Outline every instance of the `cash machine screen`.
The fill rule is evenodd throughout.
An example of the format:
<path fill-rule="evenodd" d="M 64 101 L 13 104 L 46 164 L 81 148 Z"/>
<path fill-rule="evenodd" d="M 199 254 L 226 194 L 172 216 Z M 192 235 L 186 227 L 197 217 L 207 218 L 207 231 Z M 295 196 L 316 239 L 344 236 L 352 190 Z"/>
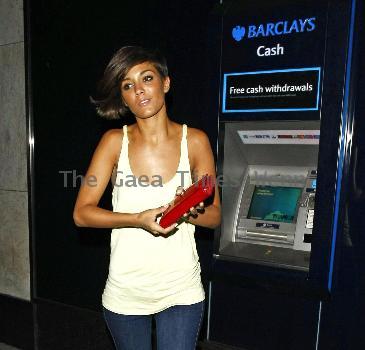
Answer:
<path fill-rule="evenodd" d="M 299 199 L 303 188 L 272 186 L 255 186 L 247 218 L 257 220 L 265 220 L 277 222 L 293 223 L 296 217 L 297 205 Z"/>

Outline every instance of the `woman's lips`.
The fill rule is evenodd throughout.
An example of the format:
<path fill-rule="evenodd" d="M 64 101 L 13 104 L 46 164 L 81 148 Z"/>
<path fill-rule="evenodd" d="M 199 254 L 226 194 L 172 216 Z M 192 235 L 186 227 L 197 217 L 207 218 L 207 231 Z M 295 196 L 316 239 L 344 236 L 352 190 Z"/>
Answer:
<path fill-rule="evenodd" d="M 150 99 L 142 99 L 138 104 L 143 107 L 147 105 L 148 105 L 148 104 L 150 101 Z"/>

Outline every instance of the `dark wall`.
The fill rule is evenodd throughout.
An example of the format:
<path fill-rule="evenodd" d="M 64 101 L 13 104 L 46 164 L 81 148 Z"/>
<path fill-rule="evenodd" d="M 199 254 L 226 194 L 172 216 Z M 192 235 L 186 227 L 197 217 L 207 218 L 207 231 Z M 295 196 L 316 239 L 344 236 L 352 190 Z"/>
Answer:
<path fill-rule="evenodd" d="M 53 312 L 66 322 L 84 319 L 78 312 L 76 318 L 68 311 L 72 306 L 97 312 L 101 310 L 101 296 L 107 276 L 110 230 L 76 228 L 72 219 L 72 211 L 80 184 L 80 177 L 85 173 L 93 152 L 103 132 L 111 128 L 118 128 L 132 120 L 107 121 L 99 118 L 89 102 L 89 96 L 94 93 L 97 82 L 112 54 L 120 47 L 126 45 L 141 45 L 160 49 L 167 57 L 172 85 L 168 98 L 168 111 L 172 120 L 206 130 L 215 150 L 217 120 L 218 86 L 217 32 L 208 28 L 219 6 L 219 0 L 189 0 L 121 1 L 111 0 L 96 2 L 28 0 L 25 7 L 27 37 L 29 113 L 34 135 L 34 161 L 31 165 L 32 190 L 31 211 L 33 216 L 32 253 L 33 299 L 37 308 L 36 316 L 41 348 L 57 349 L 57 334 L 52 347 L 46 335 L 53 333 L 51 320 L 48 315 Z M 212 234 L 210 230 L 199 229 L 197 233 L 197 243 L 202 262 L 204 280 L 210 264 Z M 102 207 L 110 208 L 111 192 L 109 187 L 101 202 Z M 99 324 L 100 315 L 94 319 Z"/>
<path fill-rule="evenodd" d="M 102 3 L 92 2 L 83 4 L 73 1 L 29 1 L 30 12 L 31 84 L 35 146 L 34 179 L 35 191 L 33 212 L 35 216 L 34 255 L 35 297 L 96 309 L 100 309 L 100 297 L 106 277 L 109 252 L 109 230 L 77 229 L 72 222 L 72 210 L 80 183 L 78 176 L 84 174 L 98 140 L 106 129 L 120 126 L 127 121 L 105 121 L 98 118 L 88 99 L 93 93 L 106 64 L 116 49 L 124 45 L 138 44 L 150 47 L 157 47 L 167 56 L 172 82 L 172 90 L 169 97 L 169 113 L 172 119 L 178 122 L 186 121 L 188 125 L 205 129 L 214 144 L 216 120 L 214 108 L 215 101 L 205 99 L 211 87 L 211 73 L 207 72 L 207 27 L 209 15 L 217 1 L 107 1 Z M 103 206 L 110 207 L 110 188 L 103 200 Z"/>

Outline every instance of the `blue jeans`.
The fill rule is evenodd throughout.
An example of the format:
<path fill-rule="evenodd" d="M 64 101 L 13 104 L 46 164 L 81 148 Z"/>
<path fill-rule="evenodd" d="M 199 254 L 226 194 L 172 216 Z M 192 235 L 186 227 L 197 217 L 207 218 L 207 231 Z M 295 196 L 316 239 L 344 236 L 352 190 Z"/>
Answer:
<path fill-rule="evenodd" d="M 151 332 L 152 318 L 155 317 L 156 327 L 157 350 L 193 350 L 195 349 L 203 315 L 204 305 L 204 301 L 190 305 L 176 305 L 162 311 L 153 315 L 127 315 L 117 314 L 104 308 L 104 315 L 106 322 L 114 341 L 117 350 L 152 350 Z"/>

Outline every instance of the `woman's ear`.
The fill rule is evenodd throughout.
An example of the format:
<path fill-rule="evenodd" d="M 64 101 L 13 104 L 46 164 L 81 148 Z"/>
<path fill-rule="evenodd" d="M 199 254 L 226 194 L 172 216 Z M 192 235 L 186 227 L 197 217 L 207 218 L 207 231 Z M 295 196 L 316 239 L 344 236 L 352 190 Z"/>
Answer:
<path fill-rule="evenodd" d="M 164 92 L 167 93 L 169 91 L 170 87 L 170 78 L 167 76 L 164 80 L 163 84 L 164 86 Z"/>

